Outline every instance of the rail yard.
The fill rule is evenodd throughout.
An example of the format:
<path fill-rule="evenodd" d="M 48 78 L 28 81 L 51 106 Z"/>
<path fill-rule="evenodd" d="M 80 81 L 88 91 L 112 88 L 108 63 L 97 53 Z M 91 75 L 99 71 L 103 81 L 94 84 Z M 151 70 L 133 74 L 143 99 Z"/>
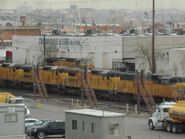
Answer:
<path fill-rule="evenodd" d="M 25 0 L 4 0 L 0 6 L 0 139 L 43 139 L 48 138 L 53 139 L 57 138 L 62 139 L 184 139 L 185 133 L 185 16 L 184 2 L 176 0 L 165 0 L 158 2 L 160 0 L 145 0 L 141 1 L 137 0 L 108 0 L 72 0 L 68 1 L 50 0 L 29 1 Z"/>
<path fill-rule="evenodd" d="M 65 111 L 71 109 L 78 107 L 75 105 L 73 105 L 73 107 L 71 102 L 69 103 L 64 102 L 58 103 L 54 101 L 51 101 L 43 103 L 39 103 L 36 105 L 34 105 L 33 101 L 33 95 L 31 95 L 31 92 L 22 90 L 18 90 L 2 88 L 0 90 L 3 91 L 13 91 L 17 94 L 22 95 L 26 93 L 28 94 L 23 96 L 27 97 L 25 99 L 25 103 L 28 107 L 30 109 L 31 115 L 32 117 L 40 119 L 57 119 L 64 120 L 65 118 Z M 153 131 L 149 130 L 147 123 L 147 121 L 149 117 L 148 113 L 144 112 L 140 112 L 142 113 L 138 115 L 137 116 L 133 110 L 131 110 L 126 119 L 126 136 L 130 136 L 131 138 L 132 139 L 141 139 L 145 138 L 154 139 L 174 139 L 174 138 L 178 139 L 182 139 L 184 138 L 184 134 L 174 134 L 165 132 L 161 130 L 157 130 Z M 124 109 L 117 109 L 118 110 L 117 111 L 125 113 L 126 113 L 126 110 Z M 110 103 L 110 105 L 116 105 L 116 103 L 114 102 L 107 102 L 105 103 Z M 114 110 L 116 111 L 116 109 L 115 108 Z M 73 98 L 74 100 L 76 99 L 74 98 Z M 56 137 L 59 138 L 61 137 Z"/>
<path fill-rule="evenodd" d="M 58 97 L 57 98 L 58 94 L 52 95 L 50 95 L 50 99 L 42 101 L 38 99 L 39 100 L 35 100 L 32 91 L 17 89 L 18 90 L 7 88 L 1 88 L 0 91 L 3 92 L 13 92 L 16 94 L 25 98 L 25 103 L 30 110 L 31 114 L 31 118 L 32 117 L 39 119 L 48 119 L 52 120 L 57 119 L 64 120 L 65 118 L 65 111 L 70 109 L 79 108 L 84 108 L 89 106 L 81 106 L 80 103 L 80 98 L 75 96 L 71 97 L 62 95 L 63 96 Z M 166 132 L 162 130 L 155 130 L 151 131 L 148 127 L 148 118 L 151 116 L 145 111 L 141 111 L 141 113 L 140 114 L 136 114 L 134 110 L 134 105 L 130 104 L 129 112 L 127 115 L 125 128 L 126 126 L 126 134 L 127 138 L 131 137 L 131 139 L 141 139 L 145 138 L 156 139 L 182 139 L 184 138 L 184 134 L 174 134 Z M 109 101 L 102 100 L 101 102 L 100 100 L 101 106 L 99 106 L 99 108 L 100 109 L 115 111 L 123 113 L 127 112 L 126 108 L 126 104 L 124 102 L 120 104 L 120 103 Z M 61 138 L 59 137 L 54 137 L 57 138 Z"/>

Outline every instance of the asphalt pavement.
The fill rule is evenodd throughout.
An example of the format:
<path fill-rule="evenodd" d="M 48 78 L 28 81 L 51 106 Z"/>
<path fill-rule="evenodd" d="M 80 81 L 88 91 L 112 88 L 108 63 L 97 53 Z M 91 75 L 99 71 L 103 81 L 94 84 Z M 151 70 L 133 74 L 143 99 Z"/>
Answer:
<path fill-rule="evenodd" d="M 122 138 L 125 139 L 129 139 L 128 137 L 128 136 L 132 137 L 130 139 L 183 139 L 185 138 L 185 134 L 176 134 L 170 133 L 160 130 L 149 130 L 147 124 L 147 122 L 149 117 L 150 116 L 145 113 L 141 113 L 140 115 L 133 114 L 129 115 L 128 114 L 126 118 L 125 131 L 125 137 Z M 31 112 L 31 116 L 35 118 L 42 119 L 50 119 L 65 120 L 65 111 L 73 108 L 68 105 L 60 105 L 48 104 L 44 104 L 37 102 L 37 104 L 33 106 L 33 102 L 29 100 L 26 103 L 28 106 Z M 55 138 L 51 138 L 49 139 L 53 139 Z"/>

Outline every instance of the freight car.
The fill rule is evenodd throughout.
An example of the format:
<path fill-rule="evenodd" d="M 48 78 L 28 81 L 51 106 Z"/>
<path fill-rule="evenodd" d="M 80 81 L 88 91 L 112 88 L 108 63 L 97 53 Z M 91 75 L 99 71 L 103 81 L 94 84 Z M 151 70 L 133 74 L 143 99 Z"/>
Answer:
<path fill-rule="evenodd" d="M 123 99 L 127 95 L 126 100 L 133 99 L 134 96 L 137 96 L 136 72 L 122 72 L 111 70 L 105 70 L 94 68 L 90 70 L 89 69 L 87 74 L 89 82 L 91 86 L 94 90 L 97 96 L 98 97 L 110 99 Z M 57 66 L 45 66 L 39 68 L 38 71 L 40 78 L 42 78 L 42 82 L 46 85 L 47 89 L 54 89 L 61 93 L 70 94 L 72 93 L 76 95 L 80 95 L 82 83 L 81 82 L 81 76 L 82 72 L 81 68 Z M 34 76 L 34 70 L 31 65 L 27 65 L 7 64 L 5 63 L 0 66 L 0 80 L 2 85 L 16 87 L 31 89 L 33 88 Z M 184 78 L 176 77 L 166 77 L 168 76 L 153 74 L 155 75 L 148 75 L 144 77 L 144 83 L 147 91 L 158 101 L 165 99 L 174 99 L 175 95 L 177 92 L 175 87 L 182 88 L 185 86 L 179 86 L 177 83 L 185 81 Z"/>

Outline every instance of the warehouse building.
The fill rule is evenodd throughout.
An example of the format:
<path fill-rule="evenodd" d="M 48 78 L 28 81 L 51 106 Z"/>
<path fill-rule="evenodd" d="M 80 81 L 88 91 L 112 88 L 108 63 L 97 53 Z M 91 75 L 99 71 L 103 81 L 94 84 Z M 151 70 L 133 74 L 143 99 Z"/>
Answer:
<path fill-rule="evenodd" d="M 53 57 L 76 58 L 80 59 L 81 58 L 89 59 L 91 64 L 95 65 L 95 67 L 107 69 L 111 69 L 115 65 L 113 60 L 118 60 L 131 59 L 132 67 L 137 70 L 144 70 L 146 73 L 151 72 L 151 60 L 152 36 L 45 36 L 45 40 L 43 36 L 13 36 L 13 62 L 20 64 L 32 64 L 43 63 L 44 55 L 45 51 L 45 58 Z M 178 49 L 185 47 L 185 36 L 179 36 L 177 35 L 173 36 L 169 36 L 155 36 L 155 49 L 156 69 L 157 73 L 162 74 L 166 74 L 178 76 L 185 76 L 184 68 L 185 64 L 184 60 L 185 54 L 179 53 L 181 60 L 179 64 L 179 57 L 173 57 L 174 53 Z M 177 70 L 177 66 L 181 69 L 182 70 Z"/>
<path fill-rule="evenodd" d="M 122 57 L 122 37 L 120 36 L 44 36 L 31 36 L 13 36 L 13 61 L 14 63 L 25 64 L 31 64 L 35 63 L 35 64 L 39 63 L 41 64 L 43 63 L 44 55 L 44 49 L 45 51 L 45 58 L 54 57 L 76 58 L 82 58 L 89 59 L 91 60 L 91 64 L 95 65 L 96 67 L 110 69 L 112 68 L 112 59 L 121 59 Z M 45 45 L 45 50 L 44 48 Z"/>
<path fill-rule="evenodd" d="M 166 74 L 178 76 L 185 76 L 184 68 L 185 66 L 185 59 L 184 61 L 185 55 L 184 51 L 185 45 L 185 36 L 180 36 L 176 35 L 174 36 L 156 36 L 155 39 L 155 51 L 156 69 L 157 73 L 162 74 Z M 144 69 L 146 73 L 151 71 L 151 64 L 152 36 L 124 36 L 123 38 L 122 53 L 123 60 L 125 58 L 131 58 L 135 59 L 135 66 L 137 70 L 141 70 Z M 174 54 L 177 52 L 179 54 Z"/>
<path fill-rule="evenodd" d="M 66 138 L 69 139 L 121 139 L 126 138 L 125 131 L 125 114 L 118 113 L 105 111 L 89 109 L 80 109 L 76 110 L 72 110 L 66 111 L 65 118 L 66 116 Z"/>

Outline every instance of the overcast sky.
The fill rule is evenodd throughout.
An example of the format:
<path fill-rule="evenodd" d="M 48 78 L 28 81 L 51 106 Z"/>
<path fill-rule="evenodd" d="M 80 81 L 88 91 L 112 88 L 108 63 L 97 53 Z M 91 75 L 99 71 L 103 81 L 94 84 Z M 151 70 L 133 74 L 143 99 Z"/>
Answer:
<path fill-rule="evenodd" d="M 152 0 L 0 0 L 0 9 L 13 9 L 19 7 L 17 6 L 25 5 L 33 7 L 38 9 L 38 8 L 42 9 L 44 8 L 59 9 L 68 8 L 71 6 L 69 5 L 75 4 L 80 8 L 88 8 L 107 9 L 151 9 L 152 5 Z M 156 8 L 158 9 L 162 9 L 173 8 L 185 10 L 185 0 L 155 0 L 156 2 Z"/>

